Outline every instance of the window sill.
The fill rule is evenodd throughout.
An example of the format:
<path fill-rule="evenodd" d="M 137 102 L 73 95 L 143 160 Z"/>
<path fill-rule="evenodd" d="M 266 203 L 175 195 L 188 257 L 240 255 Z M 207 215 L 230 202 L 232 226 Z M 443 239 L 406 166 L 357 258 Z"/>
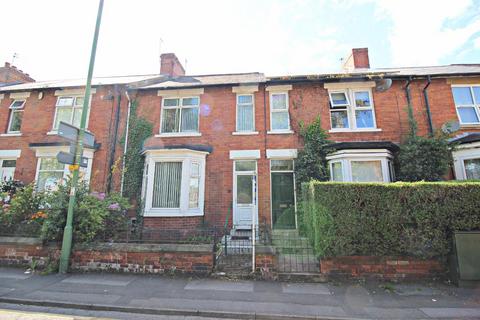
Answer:
<path fill-rule="evenodd" d="M 257 135 L 260 133 L 257 131 L 248 131 L 250 132 L 244 131 L 246 132 L 232 132 L 232 135 Z"/>
<path fill-rule="evenodd" d="M 170 137 L 198 137 L 202 135 L 201 133 L 163 133 L 159 134 L 156 134 L 155 137 L 165 138 Z"/>
<path fill-rule="evenodd" d="M 474 123 L 470 124 L 462 124 L 461 123 L 460 128 L 464 129 L 473 128 L 477 129 L 480 128 L 480 123 L 476 124 L 472 124 Z"/>
<path fill-rule="evenodd" d="M 22 133 L 18 132 L 20 133 L 8 133 L 0 134 L 0 137 L 17 137 L 22 136 Z"/>
<path fill-rule="evenodd" d="M 164 211 L 160 210 L 155 210 L 145 211 L 143 215 L 145 217 L 177 217 L 181 218 L 183 217 L 187 217 L 204 216 L 203 212 L 199 211 L 186 212 L 182 212 L 179 210 L 177 210 L 168 209 Z"/>
<path fill-rule="evenodd" d="M 380 132 L 383 130 L 378 128 L 377 128 L 374 128 L 370 129 L 331 129 L 327 132 L 332 133 L 349 133 L 366 132 Z"/>
<path fill-rule="evenodd" d="M 276 131 L 267 131 L 267 134 L 292 134 L 295 132 L 292 130 L 280 130 Z"/>

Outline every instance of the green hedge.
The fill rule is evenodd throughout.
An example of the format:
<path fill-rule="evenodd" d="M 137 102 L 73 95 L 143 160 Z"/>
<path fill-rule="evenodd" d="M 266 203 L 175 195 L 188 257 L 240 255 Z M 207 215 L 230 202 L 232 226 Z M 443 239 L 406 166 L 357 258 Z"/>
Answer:
<path fill-rule="evenodd" d="M 400 182 L 387 184 L 373 183 L 339 183 L 314 181 L 303 185 L 302 191 L 301 216 L 303 230 L 313 243 L 317 254 L 323 256 L 371 255 L 380 256 L 390 255 L 418 257 L 422 258 L 445 257 L 449 254 L 452 242 L 451 237 L 453 231 L 480 230 L 480 183 L 476 182 L 455 183 L 451 182 L 418 182 L 410 183 Z"/>

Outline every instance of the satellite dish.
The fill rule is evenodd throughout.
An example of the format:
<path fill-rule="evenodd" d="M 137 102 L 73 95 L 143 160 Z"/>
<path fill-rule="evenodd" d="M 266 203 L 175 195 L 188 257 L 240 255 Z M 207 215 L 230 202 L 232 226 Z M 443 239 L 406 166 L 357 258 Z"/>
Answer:
<path fill-rule="evenodd" d="M 455 132 L 459 130 L 460 129 L 460 125 L 458 121 L 450 121 L 445 123 L 444 123 L 441 128 L 442 132 L 446 134 L 450 134 Z"/>
<path fill-rule="evenodd" d="M 376 80 L 376 85 L 375 90 L 378 92 L 383 92 L 387 90 L 391 87 L 392 83 L 392 79 L 386 78 L 384 79 Z"/>

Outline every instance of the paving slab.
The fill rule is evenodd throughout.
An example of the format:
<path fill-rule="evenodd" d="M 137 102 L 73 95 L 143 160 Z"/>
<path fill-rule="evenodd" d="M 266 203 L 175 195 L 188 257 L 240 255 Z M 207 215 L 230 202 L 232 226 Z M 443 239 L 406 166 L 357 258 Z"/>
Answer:
<path fill-rule="evenodd" d="M 425 319 L 426 317 L 425 313 L 424 313 L 419 310 L 415 308 L 387 308 L 371 307 L 362 308 L 365 313 L 373 318 L 402 319 Z"/>
<path fill-rule="evenodd" d="M 283 293 L 292 294 L 302 294 L 325 295 L 329 295 L 331 294 L 330 290 L 328 286 L 323 284 L 319 284 L 297 283 L 283 283 L 282 286 L 282 291 Z"/>
<path fill-rule="evenodd" d="M 435 318 L 471 318 L 476 319 L 480 318 L 480 308 L 443 308 L 440 307 L 436 308 L 420 308 L 420 310 L 430 317 Z"/>
<path fill-rule="evenodd" d="M 441 295 L 441 290 L 431 287 L 420 285 L 410 284 L 408 285 L 396 285 L 394 286 L 395 290 L 395 293 L 402 296 L 432 296 Z"/>
<path fill-rule="evenodd" d="M 108 276 L 102 275 L 98 275 L 92 274 L 94 275 L 73 275 L 67 278 L 62 280 L 61 283 L 76 284 L 101 285 L 99 286 L 126 286 L 134 280 L 134 277 L 109 275 Z"/>
<path fill-rule="evenodd" d="M 253 282 L 241 281 L 237 281 L 233 282 L 217 280 L 201 279 L 203 280 L 194 280 L 189 282 L 184 288 L 186 290 L 205 290 L 239 292 L 253 292 L 254 289 Z"/>
<path fill-rule="evenodd" d="M 26 297 L 31 299 L 43 301 L 58 301 L 78 303 L 103 304 L 112 304 L 120 298 L 122 297 L 118 295 L 106 294 L 93 294 L 77 293 L 73 293 L 50 291 L 43 291 L 39 290 L 26 295 Z"/>
<path fill-rule="evenodd" d="M 220 300 L 186 299 L 173 299 L 151 298 L 147 300 L 135 299 L 130 302 L 129 306 L 133 307 L 154 308 L 177 309 L 181 306 L 182 309 L 193 311 L 201 310 L 203 311 L 226 312 L 248 313 L 280 315 L 315 316 L 345 317 L 347 315 L 341 307 L 332 306 L 302 305 L 289 303 L 263 302 L 226 301 Z"/>

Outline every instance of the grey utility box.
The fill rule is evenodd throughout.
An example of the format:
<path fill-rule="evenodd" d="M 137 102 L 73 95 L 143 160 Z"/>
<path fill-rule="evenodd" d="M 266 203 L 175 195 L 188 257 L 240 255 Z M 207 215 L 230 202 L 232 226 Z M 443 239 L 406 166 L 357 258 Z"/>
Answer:
<path fill-rule="evenodd" d="M 458 280 L 463 281 L 480 281 L 480 231 L 473 231 L 471 232 L 455 232 L 455 240 L 456 262 L 458 270 Z"/>

